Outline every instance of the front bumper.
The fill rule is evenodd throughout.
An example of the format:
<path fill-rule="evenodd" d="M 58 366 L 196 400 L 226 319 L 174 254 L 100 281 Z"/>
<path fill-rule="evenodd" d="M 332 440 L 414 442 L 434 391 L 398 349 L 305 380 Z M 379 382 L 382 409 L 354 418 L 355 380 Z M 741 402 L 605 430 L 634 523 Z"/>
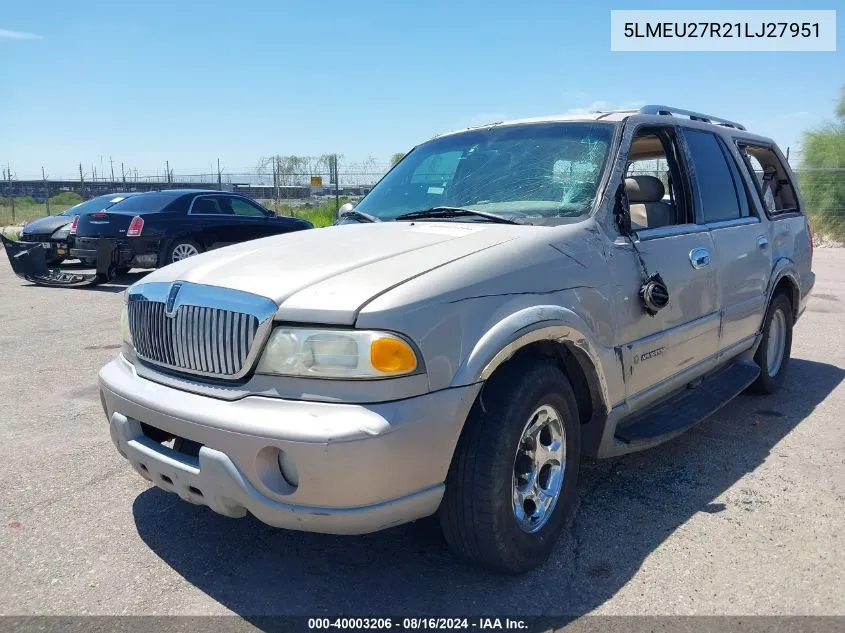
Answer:
<path fill-rule="evenodd" d="M 45 256 L 48 261 L 55 261 L 69 256 L 69 246 L 67 240 L 39 239 L 23 234 L 20 239 L 20 243 L 34 245 L 40 243 L 45 253 Z"/>
<path fill-rule="evenodd" d="M 442 497 L 446 475 L 462 426 L 481 385 L 450 389 L 390 403 L 363 405 L 322 403 L 253 396 L 232 402 L 181 391 L 139 377 L 130 363 L 120 356 L 100 371 L 101 396 L 116 448 L 144 478 L 192 503 L 205 505 L 226 516 L 239 517 L 249 512 L 268 525 L 290 529 L 337 534 L 357 534 L 375 531 L 434 514 Z M 141 423 L 199 444 L 198 454 L 190 455 L 153 440 Z M 280 452 L 297 468 L 298 486 L 287 483 L 277 463 Z"/>

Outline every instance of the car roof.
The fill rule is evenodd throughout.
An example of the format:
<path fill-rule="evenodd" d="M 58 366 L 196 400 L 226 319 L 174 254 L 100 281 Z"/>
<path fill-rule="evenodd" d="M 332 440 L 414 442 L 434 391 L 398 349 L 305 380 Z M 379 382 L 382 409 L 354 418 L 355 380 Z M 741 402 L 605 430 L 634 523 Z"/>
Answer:
<path fill-rule="evenodd" d="M 771 138 L 751 133 L 738 124 L 715 117 L 709 117 L 713 120 L 703 120 L 699 117 L 710 116 L 675 108 L 667 108 L 663 106 L 644 106 L 639 109 L 630 109 L 560 114 L 498 121 L 439 134 L 432 138 L 439 138 L 492 127 L 528 125 L 533 124 L 578 122 L 582 123 L 599 122 L 614 124 L 631 119 L 648 123 L 667 123 L 667 118 L 680 120 L 686 127 L 694 127 L 766 144 L 775 144 Z M 658 114 L 652 112 L 665 109 Z M 688 117 L 690 114 L 698 118 Z"/>
<path fill-rule="evenodd" d="M 186 188 L 182 189 L 159 189 L 142 192 L 138 192 L 133 195 L 143 195 L 150 194 L 163 195 L 175 198 L 185 195 L 207 194 L 211 193 L 216 194 L 229 194 L 232 192 L 228 192 L 211 189 L 205 189 Z"/>
<path fill-rule="evenodd" d="M 144 193 L 155 193 L 161 195 L 162 194 L 176 198 L 180 196 L 204 194 L 205 193 L 212 193 L 231 196 L 234 195 L 243 195 L 229 191 L 221 191 L 218 189 L 151 189 L 153 190 L 141 192 Z"/>

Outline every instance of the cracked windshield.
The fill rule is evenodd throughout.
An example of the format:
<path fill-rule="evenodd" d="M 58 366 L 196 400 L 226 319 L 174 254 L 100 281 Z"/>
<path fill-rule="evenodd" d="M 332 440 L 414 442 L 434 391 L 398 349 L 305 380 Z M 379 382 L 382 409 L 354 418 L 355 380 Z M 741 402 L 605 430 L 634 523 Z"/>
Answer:
<path fill-rule="evenodd" d="M 429 211 L 437 219 L 455 217 L 461 221 L 491 221 L 482 215 L 463 214 L 450 216 L 436 211 L 468 210 L 488 214 L 519 223 L 553 225 L 582 220 L 591 212 L 612 137 L 613 125 L 604 123 L 557 123 L 551 124 L 534 123 L 478 129 L 437 138 L 414 149 L 388 174 L 355 209 L 381 220 L 392 220 L 409 213 Z"/>

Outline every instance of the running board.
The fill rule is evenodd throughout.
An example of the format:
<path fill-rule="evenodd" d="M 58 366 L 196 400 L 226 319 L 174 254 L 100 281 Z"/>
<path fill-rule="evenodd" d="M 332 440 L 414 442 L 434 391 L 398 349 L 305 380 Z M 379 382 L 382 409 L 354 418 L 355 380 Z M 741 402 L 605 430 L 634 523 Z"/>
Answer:
<path fill-rule="evenodd" d="M 616 430 L 615 434 L 617 438 L 632 447 L 645 448 L 661 443 L 682 433 L 703 420 L 745 390 L 759 375 L 759 367 L 751 361 L 736 361 L 703 380 L 699 386 L 687 389 L 673 397 L 624 421 Z"/>
<path fill-rule="evenodd" d="M 45 253 L 40 243 L 28 243 L 14 241 L 0 234 L 0 241 L 6 253 L 13 271 L 17 276 L 37 285 L 56 287 L 79 287 L 96 285 L 109 282 L 114 279 L 117 267 L 118 250 L 112 240 L 100 239 L 97 251 L 97 272 L 87 274 L 69 273 L 58 268 L 49 268 L 46 262 Z"/>

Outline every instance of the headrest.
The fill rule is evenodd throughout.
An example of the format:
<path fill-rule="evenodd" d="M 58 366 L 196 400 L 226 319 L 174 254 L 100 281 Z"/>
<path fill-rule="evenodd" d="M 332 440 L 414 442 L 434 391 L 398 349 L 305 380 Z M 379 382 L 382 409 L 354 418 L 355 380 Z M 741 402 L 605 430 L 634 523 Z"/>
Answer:
<path fill-rule="evenodd" d="M 625 185 L 628 198 L 631 203 L 659 202 L 663 199 L 665 192 L 664 184 L 657 177 L 645 175 L 639 175 L 626 178 Z"/>

